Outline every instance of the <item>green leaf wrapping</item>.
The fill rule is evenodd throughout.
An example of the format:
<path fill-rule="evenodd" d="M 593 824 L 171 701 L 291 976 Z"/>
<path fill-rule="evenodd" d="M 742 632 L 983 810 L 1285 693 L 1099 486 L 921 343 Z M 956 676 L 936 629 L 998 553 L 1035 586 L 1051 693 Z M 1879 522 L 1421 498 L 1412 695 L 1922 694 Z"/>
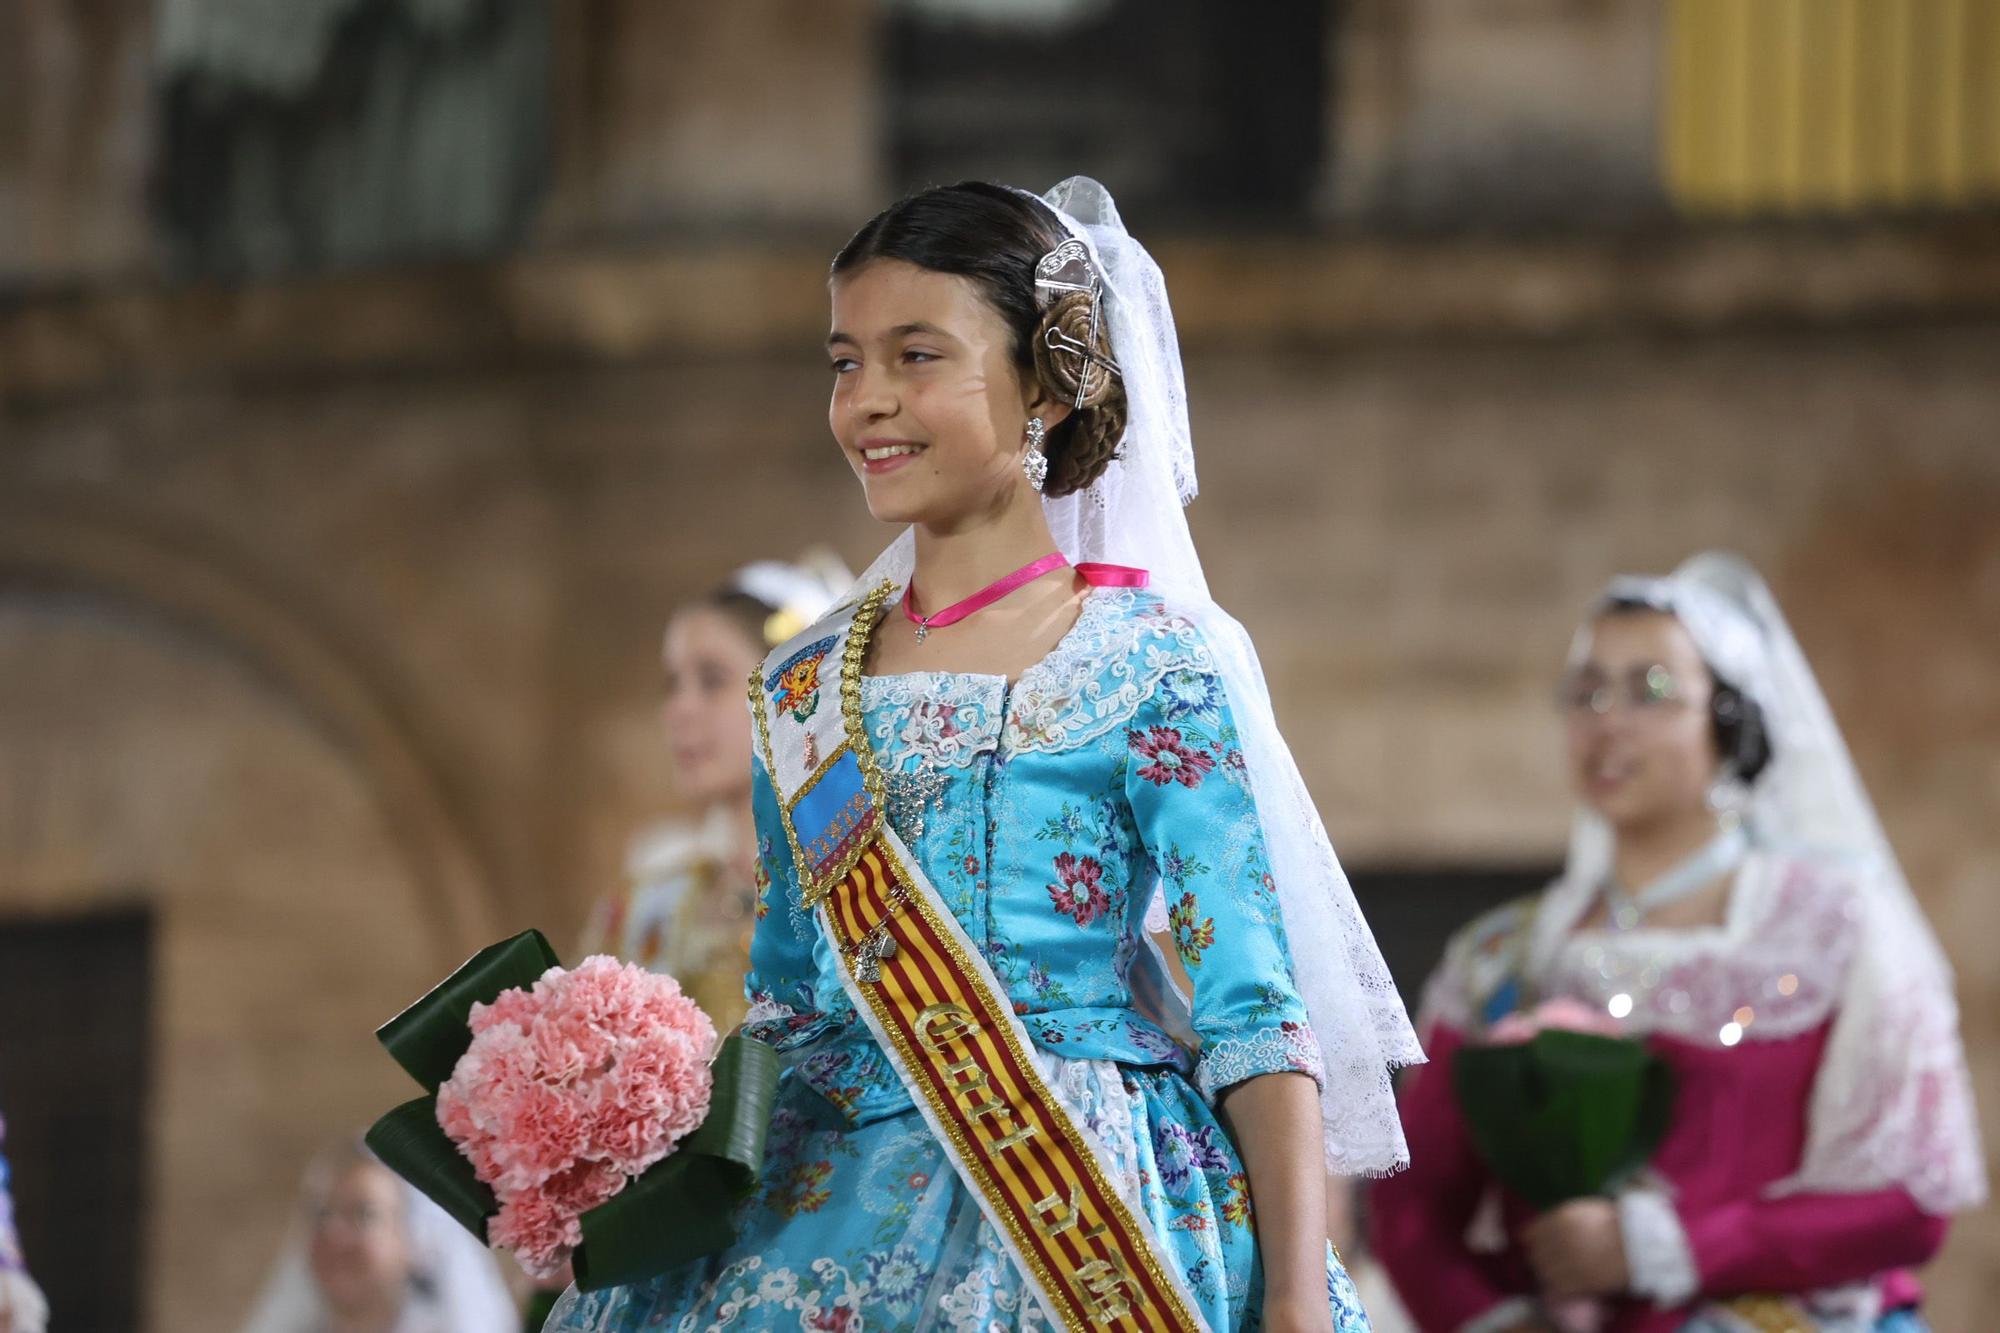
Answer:
<path fill-rule="evenodd" d="M 456 1147 L 436 1122 L 436 1093 L 402 1104 L 376 1121 L 364 1137 L 368 1147 L 382 1163 L 403 1177 L 484 1243 L 487 1219 L 497 1211 L 498 1203 L 491 1189 L 479 1181 L 470 1161 Z"/>
<path fill-rule="evenodd" d="M 1500 1182 L 1540 1211 L 1573 1199 L 1610 1193 L 1650 1160 L 1670 1121 L 1674 1089 L 1671 1070 L 1638 1041 L 1562 1030 L 1545 1030 L 1523 1045 L 1465 1047 L 1453 1061 L 1454 1086 L 1474 1145 Z"/>
<path fill-rule="evenodd" d="M 709 1113 L 669 1156 L 630 1182 L 612 1200 L 582 1215 L 583 1242 L 572 1256 L 578 1287 L 589 1290 L 635 1282 L 722 1248 L 733 1242 L 732 1207 L 754 1189 L 761 1167 L 780 1061 L 769 1046 L 739 1034 L 724 1040 L 712 1064 L 713 1088 Z M 490 1003 L 506 989 L 531 987 L 558 959 L 541 933 L 531 930 L 481 950 L 423 998 L 378 1030 L 378 1040 L 429 1093 L 381 1116 L 365 1137 L 376 1156 L 483 1241 L 499 1201 L 436 1121 L 436 1094 L 470 1044 L 469 1015 L 474 1002 Z"/>
<path fill-rule="evenodd" d="M 560 965 L 555 953 L 539 930 L 529 930 L 478 951 L 440 984 L 377 1031 L 377 1039 L 419 1084 L 433 1093 L 447 1079 L 470 1044 L 469 1015 L 474 1002 L 490 1003 L 503 991 L 517 987 L 529 990 L 549 968 Z"/>

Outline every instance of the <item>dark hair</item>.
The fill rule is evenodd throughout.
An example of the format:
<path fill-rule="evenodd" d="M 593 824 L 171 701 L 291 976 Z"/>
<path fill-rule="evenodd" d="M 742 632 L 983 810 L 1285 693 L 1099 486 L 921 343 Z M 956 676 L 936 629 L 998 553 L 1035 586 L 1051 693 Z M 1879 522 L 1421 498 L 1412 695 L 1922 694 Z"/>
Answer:
<path fill-rule="evenodd" d="M 1092 334 L 1091 296 L 1066 292 L 1045 311 L 1039 310 L 1033 276 L 1039 259 L 1069 237 L 1059 218 L 1036 198 L 999 185 L 971 181 L 912 194 L 875 216 L 849 240 L 833 261 L 832 274 L 845 274 L 877 258 L 900 260 L 931 271 L 970 278 L 1012 333 L 1014 361 L 1024 378 L 1032 376 L 1053 399 L 1075 403 L 1083 360 L 1050 349 L 1046 332 L 1055 327 L 1079 345 Z M 1114 459 L 1129 411 L 1121 378 L 1101 371 L 1090 375 L 1090 389 L 1079 408 L 1048 431 L 1044 448 L 1049 467 L 1044 493 L 1057 498 L 1089 487 Z M 1111 360 L 1107 324 L 1099 311 L 1091 350 L 1104 361 Z"/>
<path fill-rule="evenodd" d="M 1731 772 L 1746 785 L 1754 783 L 1774 757 L 1762 707 L 1703 659 L 1713 681 L 1710 708 L 1711 733 L 1718 755 Z M 1673 614 L 1644 600 L 1617 598 L 1606 603 L 1599 611 L 1599 615 Z"/>
<path fill-rule="evenodd" d="M 736 587 L 724 584 L 686 604 L 683 609 L 704 608 L 719 612 L 757 648 L 760 656 L 768 646 L 767 624 L 778 608 L 767 605 L 760 599 Z"/>

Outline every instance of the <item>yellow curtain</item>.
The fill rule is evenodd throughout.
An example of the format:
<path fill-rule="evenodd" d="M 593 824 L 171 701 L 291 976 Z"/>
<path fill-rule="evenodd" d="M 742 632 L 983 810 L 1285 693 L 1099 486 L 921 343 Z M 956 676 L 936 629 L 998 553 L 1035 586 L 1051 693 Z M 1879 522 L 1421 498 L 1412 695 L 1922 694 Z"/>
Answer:
<path fill-rule="evenodd" d="M 1681 210 L 1699 214 L 1844 213 L 1868 210 L 1955 208 L 2000 201 L 2000 0 L 1668 0 L 1662 158 L 1668 192 Z"/>

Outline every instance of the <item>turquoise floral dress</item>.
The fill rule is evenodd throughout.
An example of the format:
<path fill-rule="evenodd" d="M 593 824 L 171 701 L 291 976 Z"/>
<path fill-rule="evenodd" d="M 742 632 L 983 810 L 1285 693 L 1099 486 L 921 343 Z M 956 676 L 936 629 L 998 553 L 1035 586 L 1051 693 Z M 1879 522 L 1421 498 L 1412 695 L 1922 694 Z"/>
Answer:
<path fill-rule="evenodd" d="M 863 679 L 861 697 L 867 734 L 890 780 L 889 816 L 951 911 L 985 955 L 1031 1035 L 1054 1090 L 1103 1145 L 1213 1330 L 1259 1328 L 1262 1285 L 1244 1166 L 1211 1107 L 1222 1091 L 1257 1074 L 1288 1070 L 1320 1075 L 1319 1050 L 1299 997 L 1229 704 L 1197 628 L 1150 591 L 1096 589 L 1058 648 L 1012 683 L 998 676 L 928 673 Z M 786 1057 L 761 1185 L 738 1211 L 739 1241 L 728 1251 L 644 1284 L 563 1298 L 547 1329 L 1013 1330 L 1049 1328 L 1044 1314 L 843 990 L 830 948 L 803 909 L 772 783 L 760 764 L 753 787 L 766 884 L 751 952 L 749 1028 Z M 1191 1027 L 1169 1016 L 1164 968 L 1144 924 L 1155 883 L 1164 890 L 1172 943 L 1194 984 Z M 1369 1325 L 1345 1272 L 1329 1249 L 1326 1290 L 1337 1330 L 1360 1333 Z"/>

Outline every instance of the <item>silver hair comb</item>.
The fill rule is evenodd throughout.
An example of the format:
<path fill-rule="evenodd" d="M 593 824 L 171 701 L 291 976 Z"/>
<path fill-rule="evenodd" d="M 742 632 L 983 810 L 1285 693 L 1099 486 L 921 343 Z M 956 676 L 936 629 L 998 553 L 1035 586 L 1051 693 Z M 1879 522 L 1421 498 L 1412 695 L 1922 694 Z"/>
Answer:
<path fill-rule="evenodd" d="M 1091 367 L 1098 366 L 1112 374 L 1121 373 L 1115 361 L 1094 351 L 1102 293 L 1102 284 L 1093 265 L 1088 247 L 1080 240 L 1071 237 L 1040 258 L 1036 266 L 1034 283 L 1040 308 L 1045 310 L 1065 293 L 1083 293 L 1089 297 L 1090 317 L 1086 340 L 1080 342 L 1053 325 L 1044 333 L 1047 347 L 1075 356 L 1081 363 L 1073 409 L 1081 409 L 1092 388 Z"/>

